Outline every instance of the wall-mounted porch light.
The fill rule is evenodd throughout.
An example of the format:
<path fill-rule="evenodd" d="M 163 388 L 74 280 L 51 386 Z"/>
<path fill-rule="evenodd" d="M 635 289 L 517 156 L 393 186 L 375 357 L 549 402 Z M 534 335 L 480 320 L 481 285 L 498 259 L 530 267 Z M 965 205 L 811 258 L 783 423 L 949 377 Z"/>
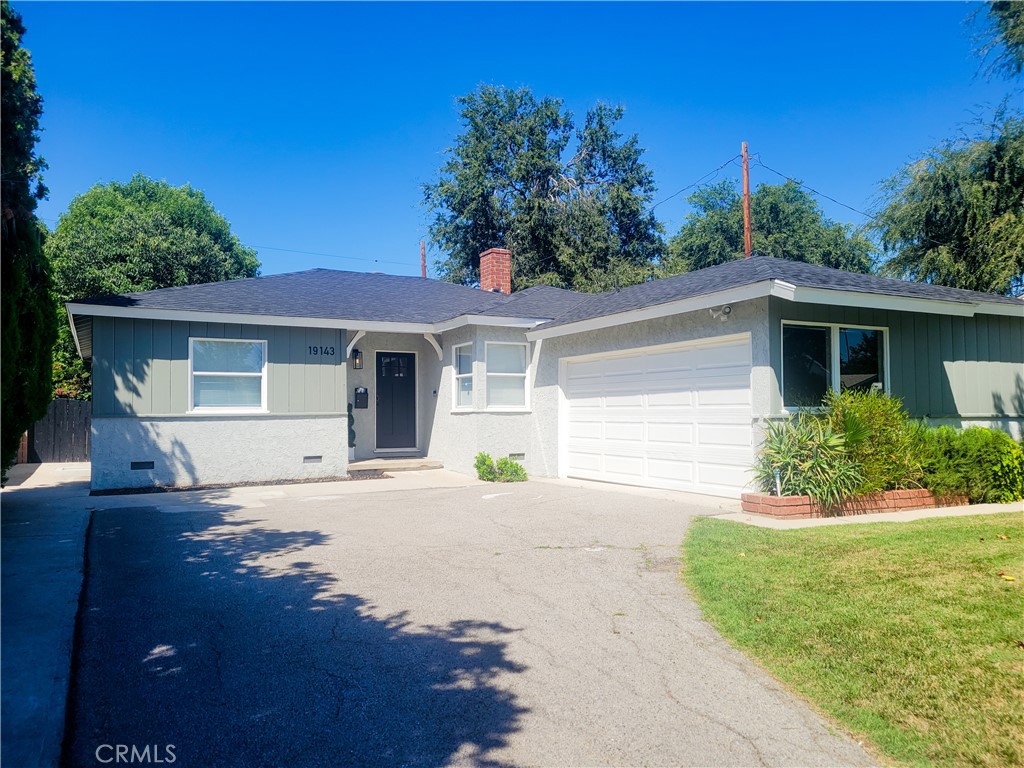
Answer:
<path fill-rule="evenodd" d="M 351 357 L 353 369 L 358 370 L 363 369 L 363 356 L 361 350 L 357 349 L 353 349 Z"/>

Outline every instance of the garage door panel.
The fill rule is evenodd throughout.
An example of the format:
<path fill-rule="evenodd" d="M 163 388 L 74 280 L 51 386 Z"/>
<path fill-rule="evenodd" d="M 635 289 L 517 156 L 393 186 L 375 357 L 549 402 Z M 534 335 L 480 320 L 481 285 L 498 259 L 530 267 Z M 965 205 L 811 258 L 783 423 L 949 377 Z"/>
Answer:
<path fill-rule="evenodd" d="M 626 441 L 640 443 L 644 441 L 645 431 L 643 423 L 631 422 L 606 422 L 604 436 L 605 440 L 614 442 L 619 441 Z"/>
<path fill-rule="evenodd" d="M 648 393 L 647 404 L 649 408 L 675 407 L 692 407 L 694 400 L 693 392 L 689 390 L 670 390 L 666 389 L 665 391 L 654 391 Z"/>
<path fill-rule="evenodd" d="M 644 478 L 644 465 L 645 461 L 642 457 L 622 454 L 606 453 L 603 474 L 605 479 L 633 484 L 642 482 Z"/>
<path fill-rule="evenodd" d="M 649 480 L 676 483 L 692 483 L 694 474 L 692 461 L 685 461 L 678 459 L 671 459 L 649 458 L 647 463 L 648 469 L 648 476 Z"/>
<path fill-rule="evenodd" d="M 647 373 L 652 375 L 675 374 L 691 371 L 695 367 L 696 359 L 692 350 L 676 350 L 671 352 L 657 353 L 649 353 L 643 357 Z"/>
<path fill-rule="evenodd" d="M 569 467 L 574 477 L 578 473 L 587 472 L 600 474 L 603 466 L 603 457 L 601 453 L 597 452 L 592 453 L 577 450 L 575 451 L 570 451 L 568 456 L 569 462 Z"/>
<path fill-rule="evenodd" d="M 653 449 L 664 446 L 685 445 L 692 445 L 694 441 L 694 430 L 693 425 L 684 423 L 660 422 L 648 421 L 647 426 L 647 440 Z"/>
<path fill-rule="evenodd" d="M 750 382 L 751 358 L 749 338 L 718 343 L 698 343 L 687 347 L 569 363 L 566 370 L 567 446 L 567 475 L 646 486 L 737 496 L 748 483 L 753 456 Z"/>
<path fill-rule="evenodd" d="M 751 448 L 751 426 L 748 420 L 747 424 L 703 423 L 697 425 L 697 444 L 704 446 L 727 446 L 745 448 Z"/>
<path fill-rule="evenodd" d="M 570 421 L 568 428 L 568 436 L 570 441 L 582 439 L 594 439 L 598 440 L 602 437 L 603 431 L 603 423 L 599 420 L 590 420 L 584 421 Z"/>
<path fill-rule="evenodd" d="M 734 464 L 721 464 L 702 462 L 698 468 L 697 482 L 706 486 L 716 486 L 720 488 L 734 488 L 738 485 L 745 485 L 749 480 L 750 473 L 747 467 Z"/>

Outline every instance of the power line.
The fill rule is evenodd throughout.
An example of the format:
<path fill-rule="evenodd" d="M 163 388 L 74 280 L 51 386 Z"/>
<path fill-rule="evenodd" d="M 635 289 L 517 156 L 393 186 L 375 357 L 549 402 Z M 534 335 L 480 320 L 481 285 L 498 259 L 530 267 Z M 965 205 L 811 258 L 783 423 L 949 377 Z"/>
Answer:
<path fill-rule="evenodd" d="M 653 205 L 647 212 L 652 212 L 658 207 L 664 203 L 669 201 L 686 191 L 699 185 L 709 179 L 709 177 L 713 178 L 726 167 L 741 157 L 737 154 L 713 170 L 704 175 L 699 179 Z"/>
<path fill-rule="evenodd" d="M 849 210 L 872 220 L 877 220 L 876 216 L 848 205 L 807 185 L 796 179 L 790 177 L 785 174 L 770 167 L 761 161 L 759 155 L 755 155 L 752 159 L 756 164 L 777 175 L 784 179 L 788 180 L 814 194 Z"/>

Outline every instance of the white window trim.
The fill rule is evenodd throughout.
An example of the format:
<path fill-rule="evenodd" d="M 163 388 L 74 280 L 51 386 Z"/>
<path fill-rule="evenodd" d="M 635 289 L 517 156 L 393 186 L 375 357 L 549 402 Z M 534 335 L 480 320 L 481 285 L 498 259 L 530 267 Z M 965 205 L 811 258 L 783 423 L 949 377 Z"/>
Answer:
<path fill-rule="evenodd" d="M 262 414 L 269 413 L 267 391 L 267 341 L 259 339 L 202 337 L 188 337 L 188 412 L 199 414 Z M 260 373 L 234 372 L 197 372 L 204 376 L 237 376 L 254 377 L 259 376 L 261 380 L 261 406 L 257 408 L 250 407 L 214 406 L 196 406 L 194 400 L 194 377 L 195 373 L 193 365 L 194 356 L 193 351 L 195 341 L 259 343 L 262 347 L 262 359 L 263 363 Z"/>
<path fill-rule="evenodd" d="M 487 341 L 485 345 L 485 378 L 484 399 L 485 411 L 492 412 L 529 412 L 531 405 L 529 377 L 531 369 L 531 360 L 529 344 L 524 342 Z M 524 404 L 520 406 L 490 406 L 487 401 L 490 377 L 501 378 L 519 378 L 523 380 L 524 394 Z M 524 348 L 526 364 L 523 373 L 491 373 L 488 366 L 490 347 L 495 345 L 504 346 L 519 346 Z"/>
<path fill-rule="evenodd" d="M 475 362 L 473 358 L 473 342 L 466 342 L 452 346 L 452 363 L 453 379 L 452 410 L 462 412 L 474 410 L 474 403 L 473 399 L 476 395 L 475 391 L 474 368 Z M 460 380 L 469 378 L 472 384 L 471 395 L 472 395 L 470 405 L 460 405 L 458 401 L 460 391 L 459 386 Z M 459 374 L 458 369 L 458 351 L 465 347 L 469 347 L 470 351 L 470 371 L 466 374 Z"/>
<path fill-rule="evenodd" d="M 780 327 L 780 354 L 779 358 L 780 368 L 779 376 L 780 380 L 779 392 L 783 413 L 821 410 L 817 407 L 788 406 L 785 402 L 785 377 L 784 330 L 786 325 L 824 328 L 830 330 L 830 348 L 831 352 L 830 369 L 831 380 L 830 385 L 831 391 L 838 393 L 840 389 L 840 329 L 863 330 L 873 330 L 882 332 L 883 348 L 882 372 L 883 388 L 886 395 L 890 394 L 891 369 L 889 355 L 889 328 L 885 326 L 875 326 L 846 323 L 836 323 L 790 320 L 782 320 Z"/>

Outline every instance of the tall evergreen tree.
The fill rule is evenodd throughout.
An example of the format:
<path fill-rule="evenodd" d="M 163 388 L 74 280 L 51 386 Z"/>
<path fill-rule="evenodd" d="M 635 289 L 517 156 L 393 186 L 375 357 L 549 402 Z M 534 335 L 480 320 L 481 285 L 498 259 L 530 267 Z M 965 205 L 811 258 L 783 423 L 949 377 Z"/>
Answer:
<path fill-rule="evenodd" d="M 589 111 L 579 129 L 559 99 L 537 99 L 529 90 L 484 86 L 460 99 L 463 128 L 439 173 L 438 180 L 424 186 L 424 200 L 432 214 L 431 237 L 446 255 L 436 264 L 442 279 L 469 284 L 479 279 L 478 255 L 489 247 L 506 246 L 513 252 L 513 283 L 518 288 L 540 282 L 583 290 L 600 290 L 614 280 L 624 283 L 638 282 L 649 274 L 662 246 L 659 222 L 645 209 L 654 191 L 653 176 L 642 160 L 637 136 L 624 137 L 616 128 L 624 110 L 599 104 Z"/>
<path fill-rule="evenodd" d="M 46 414 L 51 392 L 51 352 L 55 336 L 56 314 L 50 292 L 50 271 L 41 246 L 43 231 L 34 214 L 38 200 L 47 194 L 40 175 L 46 163 L 35 153 L 43 102 L 36 89 L 35 75 L 29 51 L 21 45 L 25 29 L 19 14 L 4 0 L 0 6 L 0 36 L 2 40 L 2 82 L 0 86 L 0 120 L 2 127 L 0 198 L 0 245 L 2 306 L 0 368 L 0 464 L 4 473 L 13 462 L 21 435 L 34 421 Z"/>

